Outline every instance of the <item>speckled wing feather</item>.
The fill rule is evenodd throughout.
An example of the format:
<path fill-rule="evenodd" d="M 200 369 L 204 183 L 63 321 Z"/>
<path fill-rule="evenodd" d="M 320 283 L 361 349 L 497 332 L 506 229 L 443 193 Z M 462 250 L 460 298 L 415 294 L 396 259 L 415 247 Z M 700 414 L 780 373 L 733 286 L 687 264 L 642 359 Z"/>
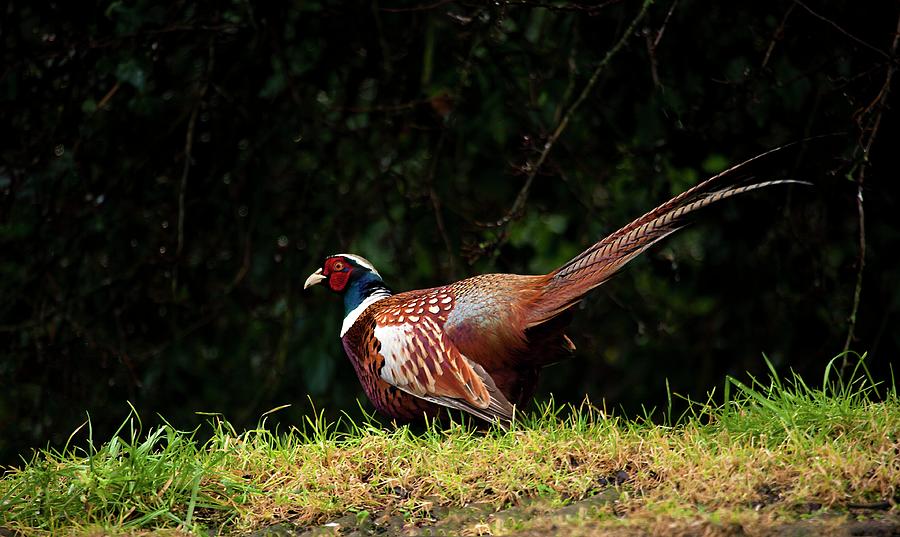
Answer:
<path fill-rule="evenodd" d="M 599 241 L 552 273 L 540 297 L 530 310 L 526 326 L 534 326 L 552 318 L 579 301 L 585 293 L 602 284 L 626 264 L 652 245 L 683 226 L 687 215 L 706 206 L 742 193 L 778 184 L 794 183 L 809 184 L 794 180 L 775 180 L 737 187 L 729 187 L 710 192 L 706 190 L 717 176 L 700 184 L 663 204 Z"/>
<path fill-rule="evenodd" d="M 488 421 L 504 423 L 512 419 L 513 407 L 497 388 L 493 380 L 483 367 L 465 356 L 441 328 L 453 306 L 453 295 L 436 290 L 429 290 L 424 293 L 406 297 L 396 295 L 404 300 L 387 300 L 375 315 L 374 336 L 380 344 L 379 353 L 383 360 L 379 375 L 384 381 L 408 393 L 434 403 L 468 412 Z"/>

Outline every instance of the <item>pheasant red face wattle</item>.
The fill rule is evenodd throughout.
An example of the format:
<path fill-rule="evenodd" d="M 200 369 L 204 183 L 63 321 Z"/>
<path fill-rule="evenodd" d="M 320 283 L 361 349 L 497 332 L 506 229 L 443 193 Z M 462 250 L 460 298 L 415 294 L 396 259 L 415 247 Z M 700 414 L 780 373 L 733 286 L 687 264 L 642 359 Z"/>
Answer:
<path fill-rule="evenodd" d="M 351 265 L 346 261 L 341 258 L 334 257 L 327 260 L 323 269 L 323 273 L 328 279 L 328 285 L 331 290 L 339 293 L 344 291 L 353 270 Z"/>
<path fill-rule="evenodd" d="M 328 287 L 333 291 L 340 293 L 344 291 L 351 276 L 353 271 L 353 265 L 347 260 L 340 256 L 333 256 L 326 259 L 322 268 L 316 271 L 308 277 L 304 284 L 304 289 L 320 283 L 327 280 Z"/>

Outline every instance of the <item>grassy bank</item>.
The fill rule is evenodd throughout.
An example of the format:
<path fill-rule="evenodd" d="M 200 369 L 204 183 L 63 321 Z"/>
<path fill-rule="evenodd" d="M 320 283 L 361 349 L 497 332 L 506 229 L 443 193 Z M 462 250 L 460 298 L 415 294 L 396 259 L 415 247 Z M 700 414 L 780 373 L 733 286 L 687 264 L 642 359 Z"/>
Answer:
<path fill-rule="evenodd" d="M 831 514 L 858 514 L 859 510 L 896 512 L 900 481 L 900 405 L 894 385 L 877 385 L 860 369 L 851 382 L 839 383 L 830 367 L 814 388 L 798 378 L 744 384 L 728 379 L 724 404 L 692 403 L 689 412 L 663 425 L 611 416 L 588 405 L 576 409 L 545 407 L 515 424 L 512 430 L 481 432 L 459 425 L 432 426 L 420 431 L 378 427 L 370 423 L 333 425 L 315 418 L 288 432 L 272 432 L 263 427 L 239 433 L 218 417 L 211 417 L 212 439 L 200 443 L 193 434 L 166 425 L 144 433 L 134 412 L 112 439 L 93 439 L 89 424 L 74 433 L 66 449 L 38 452 L 28 464 L 7 469 L 0 483 L 0 527 L 29 534 L 86 533 L 140 533 L 153 530 L 247 532 L 285 522 L 292 528 L 323 524 L 338 519 L 385 525 L 407 532 L 437 523 L 466 506 L 480 509 L 463 517 L 454 532 L 508 534 L 546 531 L 548 523 L 585 533 L 697 525 L 725 530 L 738 526 L 747 531 L 808 518 L 832 520 Z M 603 499 L 557 520 L 543 516 L 600 494 Z M 515 516 L 490 515 L 500 509 Z"/>

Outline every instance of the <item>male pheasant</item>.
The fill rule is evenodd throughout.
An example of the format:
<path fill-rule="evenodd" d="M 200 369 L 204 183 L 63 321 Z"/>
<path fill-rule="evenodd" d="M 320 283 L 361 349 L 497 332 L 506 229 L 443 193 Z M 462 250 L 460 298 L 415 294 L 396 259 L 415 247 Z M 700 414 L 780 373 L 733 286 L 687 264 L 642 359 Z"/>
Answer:
<path fill-rule="evenodd" d="M 393 294 L 371 263 L 356 254 L 331 254 L 305 282 L 304 289 L 324 281 L 331 290 L 344 295 L 345 315 L 340 335 L 345 350 L 366 393 L 378 411 L 403 422 L 437 414 L 444 407 L 458 409 L 503 426 L 512 419 L 516 407 L 524 404 L 533 394 L 540 369 L 571 354 L 575 346 L 564 333 L 572 307 L 590 291 L 605 282 L 634 257 L 684 224 L 684 216 L 708 205 L 739 194 L 777 184 L 806 183 L 793 180 L 776 180 L 712 190 L 712 184 L 723 173 L 691 188 L 597 242 L 547 275 L 488 274 L 476 276 L 440 287 Z"/>

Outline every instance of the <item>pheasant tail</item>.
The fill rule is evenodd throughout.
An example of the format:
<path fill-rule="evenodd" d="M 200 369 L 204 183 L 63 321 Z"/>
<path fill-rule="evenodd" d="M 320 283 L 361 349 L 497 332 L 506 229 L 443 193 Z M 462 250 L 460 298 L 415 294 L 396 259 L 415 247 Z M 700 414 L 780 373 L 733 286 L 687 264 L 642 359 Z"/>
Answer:
<path fill-rule="evenodd" d="M 588 292 L 605 282 L 630 261 L 649 247 L 685 225 L 685 220 L 688 215 L 713 203 L 747 192 L 774 185 L 787 183 L 810 184 L 806 182 L 787 179 L 761 182 L 749 185 L 710 190 L 711 185 L 721 174 L 701 183 L 657 207 L 596 243 L 551 273 L 547 283 L 529 311 L 526 327 L 532 327 L 543 323 L 558 315 L 579 301 Z"/>

